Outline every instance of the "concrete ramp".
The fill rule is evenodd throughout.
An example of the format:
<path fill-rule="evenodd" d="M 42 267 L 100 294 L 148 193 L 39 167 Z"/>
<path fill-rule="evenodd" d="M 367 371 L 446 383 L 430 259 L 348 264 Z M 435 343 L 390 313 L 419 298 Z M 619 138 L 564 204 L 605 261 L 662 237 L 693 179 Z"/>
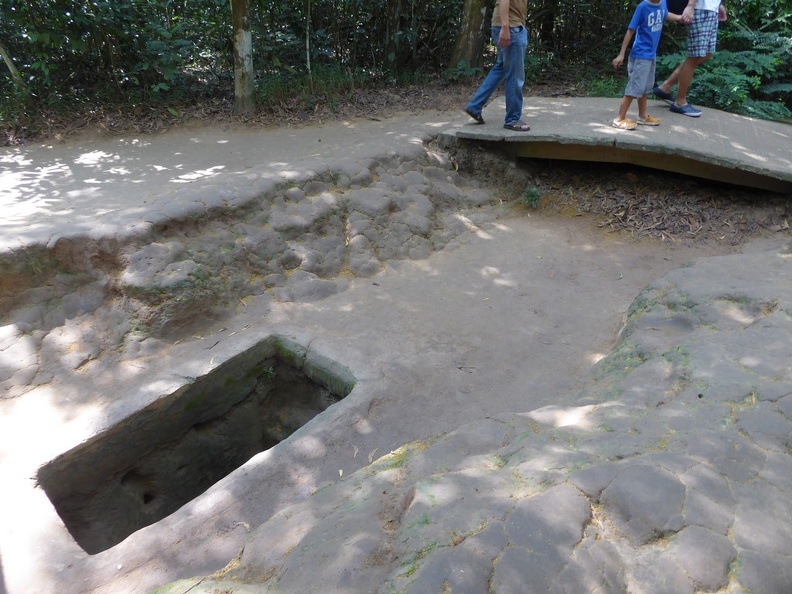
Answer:
<path fill-rule="evenodd" d="M 610 126 L 619 106 L 619 99 L 525 97 L 524 118 L 531 126 L 531 131 L 526 133 L 508 131 L 503 128 L 504 106 L 502 97 L 492 102 L 484 111 L 485 125 L 472 122 L 446 130 L 442 136 L 445 141 L 469 143 L 474 142 L 496 143 L 518 157 L 618 163 L 627 163 L 696 177 L 782 193 L 792 194 L 792 126 L 740 116 L 702 107 L 702 117 L 694 118 L 672 113 L 664 102 L 650 99 L 648 112 L 663 121 L 657 127 L 641 126 L 632 131 L 617 130 Z M 628 114 L 631 119 L 637 118 L 637 105 L 634 101 Z"/>

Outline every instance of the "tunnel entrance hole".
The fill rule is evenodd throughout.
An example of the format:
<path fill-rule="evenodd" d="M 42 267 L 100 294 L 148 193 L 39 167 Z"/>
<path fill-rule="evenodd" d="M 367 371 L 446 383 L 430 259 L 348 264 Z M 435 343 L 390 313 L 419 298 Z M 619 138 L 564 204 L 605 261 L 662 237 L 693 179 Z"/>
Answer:
<path fill-rule="evenodd" d="M 111 548 L 139 529 L 157 522 L 180 508 L 259 453 L 272 447 L 349 394 L 355 384 L 351 373 L 330 359 L 309 353 L 303 347 L 284 337 L 270 337 L 222 364 L 209 373 L 157 400 L 90 440 L 63 454 L 40 468 L 37 479 L 76 542 L 89 554 L 95 554 Z"/>

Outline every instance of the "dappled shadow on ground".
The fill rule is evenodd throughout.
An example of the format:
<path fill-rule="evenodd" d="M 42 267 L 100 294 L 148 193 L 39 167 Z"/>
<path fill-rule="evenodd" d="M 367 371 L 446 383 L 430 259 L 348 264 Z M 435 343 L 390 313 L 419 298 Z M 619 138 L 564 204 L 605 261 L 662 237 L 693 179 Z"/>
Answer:
<path fill-rule="evenodd" d="M 377 406 L 371 399 L 343 409 L 348 417 L 323 429 L 320 435 L 306 433 L 286 446 L 258 456 L 233 480 L 219 485 L 155 527 L 138 532 L 122 544 L 85 562 L 84 558 L 64 567 L 46 562 L 61 552 L 71 559 L 79 559 L 81 555 L 52 514 L 30 531 L 52 545 L 52 550 L 42 551 L 42 566 L 51 567 L 47 580 L 67 584 L 82 583 L 86 578 L 100 584 L 123 569 L 125 574 L 106 588 L 114 591 L 133 590 L 146 580 L 150 583 L 189 573 L 212 572 L 234 559 L 250 532 L 270 516 L 337 480 L 340 469 L 357 469 L 376 456 L 374 444 L 379 427 L 354 422 L 350 431 L 350 421 L 365 420 Z M 568 368 L 571 361 L 579 363 L 577 356 L 570 356 L 560 322 L 547 312 L 562 316 L 593 307 L 613 296 L 572 288 L 581 268 L 569 271 L 563 260 L 553 260 L 539 240 L 520 248 L 524 258 L 508 267 L 493 261 L 475 267 L 464 289 L 443 295 L 446 299 L 465 298 L 438 314 L 446 334 L 416 339 L 407 331 L 384 373 L 391 385 L 392 408 L 398 409 L 400 399 L 412 397 L 411 406 L 423 416 L 440 415 L 449 402 L 478 411 L 474 406 L 491 407 L 494 396 L 486 390 L 487 380 L 474 387 L 457 380 L 448 384 L 461 388 L 445 400 L 440 384 L 449 377 L 440 373 L 432 358 L 439 352 L 452 358 L 452 372 L 459 376 L 475 370 L 473 356 L 491 348 L 492 341 L 483 339 L 484 333 L 462 340 L 460 336 L 468 318 L 489 319 L 491 328 L 487 338 L 510 338 L 509 348 L 517 358 L 534 357 L 534 366 L 541 359 L 534 349 L 543 351 L 541 356 L 554 357 L 547 340 L 552 337 Z M 66 379 L 59 386 L 41 386 L 37 394 L 42 400 L 30 399 L 19 407 L 25 409 L 25 423 L 38 428 L 34 432 L 20 435 L 19 450 L 29 449 L 26 455 L 42 460 L 61 452 L 65 443 L 107 427 L 193 374 L 191 370 L 179 370 L 185 377 L 156 376 L 138 360 L 122 366 L 111 356 L 105 362 L 97 361 L 85 368 L 61 366 L 56 373 Z M 380 502 L 378 492 L 372 489 L 369 504 L 387 508 L 376 521 L 383 523 L 384 541 L 357 527 L 354 520 L 310 537 L 333 547 L 328 555 L 341 566 L 349 568 L 350 558 L 364 558 L 361 568 L 374 568 L 372 575 L 381 577 L 380 567 L 398 568 L 406 559 L 397 557 L 391 536 L 406 526 L 418 529 L 425 525 L 424 514 L 435 507 L 449 523 L 451 532 L 434 541 L 449 549 L 462 544 L 478 530 L 482 517 L 471 514 L 469 518 L 475 525 L 452 526 L 458 515 L 457 502 L 477 479 L 466 474 L 466 465 L 437 489 L 432 480 L 421 483 L 427 488 Z M 576 425 L 581 433 L 557 433 L 552 444 L 536 441 L 530 457 L 533 462 L 522 469 L 529 478 L 524 490 L 516 491 L 521 498 L 536 495 L 547 486 L 540 481 L 546 469 L 588 463 L 595 452 L 594 441 L 590 452 L 569 454 L 569 448 L 559 447 L 558 441 L 603 439 L 615 432 L 615 424 L 629 424 L 632 414 L 610 416 L 613 427 L 582 423 L 589 410 L 562 411 L 532 421 L 554 427 Z M 390 337 L 397 327 L 418 333 L 427 322 L 420 317 L 427 295 L 439 296 L 442 286 L 431 281 L 439 275 L 428 264 L 418 280 L 421 290 L 413 301 L 403 303 L 378 293 L 374 298 L 391 305 L 387 323 L 368 332 Z M 576 264 L 580 267 L 584 253 L 592 256 L 582 274 L 605 276 L 612 267 L 612 280 L 618 280 L 619 261 L 600 246 L 574 239 L 572 257 L 580 255 Z M 520 192 L 530 182 L 549 192 L 559 191 L 553 184 L 570 173 L 552 168 L 545 172 L 530 170 L 513 178 L 519 185 L 517 195 L 511 193 L 510 200 L 517 200 Z M 516 361 L 508 372 L 513 375 L 510 391 L 517 401 L 512 410 L 522 410 L 538 377 L 525 377 L 525 361 Z M 223 355 L 215 339 L 192 352 L 196 369 Z M 363 334 L 348 321 L 332 331 L 340 343 L 355 344 Z M 373 470 L 398 471 L 413 452 L 397 450 Z M 522 284 L 514 279 L 517 269 L 540 257 L 544 258 L 535 278 Z M 159 369 L 173 371 L 186 351 L 160 352 L 155 355 Z M 405 376 L 423 365 L 424 377 L 415 380 L 422 388 L 409 395 L 398 392 Z M 521 290 L 520 316 L 502 313 L 500 298 Z M 554 280 L 558 282 L 553 300 L 542 302 L 535 298 L 534 284 Z M 79 335 L 66 327 L 61 345 L 65 354 L 72 355 L 80 345 Z M 132 383 L 141 385 L 141 401 L 117 399 L 118 391 Z M 429 551 L 430 541 L 426 540 L 407 561 L 405 572 L 418 565 Z M 505 514 L 495 496 L 482 495 L 475 509 L 499 509 L 498 519 Z M 347 303 L 337 310 L 365 320 L 367 304 Z M 467 218 L 464 226 L 482 241 L 491 241 L 493 235 Z M 517 458 L 485 460 L 485 470 L 494 472 L 517 462 Z M 527 207 L 520 211 L 537 218 L 554 216 L 552 200 L 536 212 Z M 542 510 L 526 513 L 542 532 L 549 517 Z M 307 505 L 304 526 L 311 530 L 322 521 Z M 633 353 L 619 352 L 615 360 L 625 368 L 633 363 Z M 278 534 L 298 540 L 307 534 L 291 527 Z M 662 446 L 664 436 L 646 428 L 645 437 Z M 617 198 L 628 189 L 614 182 L 607 190 Z M 372 360 L 386 349 L 377 343 L 366 355 Z M 369 447 L 356 452 L 348 445 L 358 438 Z M 740 318 L 758 320 L 734 301 Z M 580 299 L 565 307 L 565 298 L 576 290 Z M 550 319 L 544 334 L 537 329 L 541 317 Z M 186 532 L 185 543 L 180 549 L 171 545 Z M 582 514 L 581 527 L 595 515 L 593 511 Z M 425 395 L 437 389 L 438 400 L 430 403 Z M 526 430 L 547 436 L 550 430 L 535 431 L 531 421 Z M 335 494 L 326 496 L 327 505 L 336 508 Z M 471 394 L 481 394 L 481 404 L 471 404 Z M 18 531 L 22 531 L 30 520 L 20 517 Z M 568 194 L 575 197 L 581 186 L 572 185 Z M 60 425 L 70 425 L 66 431 L 53 438 Z M 357 487 L 359 478 L 353 478 L 345 488 Z M 748 362 L 752 365 L 762 364 L 761 355 Z M 262 307 L 258 324 L 270 312 Z M 348 549 L 337 545 L 344 539 L 350 539 Z M 390 443 L 400 444 L 392 428 Z M 495 228 L 509 234 L 508 223 Z M 488 373 L 504 373 L 494 364 Z M 597 342 L 598 347 L 610 341 L 610 336 Z M 555 559 L 559 553 L 549 549 L 548 554 Z M 558 397 L 553 393 L 540 395 L 545 398 Z M 433 444 L 421 441 L 419 449 Z M 680 221 L 691 213 L 682 211 Z M 783 227 L 773 233 L 788 233 Z M 342 454 L 339 444 L 348 447 Z M 236 313 L 247 306 L 242 302 Z M 414 514 L 405 519 L 410 508 Z M 420 574 L 413 570 L 407 577 Z"/>
<path fill-rule="evenodd" d="M 304 502 L 277 513 L 252 534 L 237 562 L 209 585 L 234 591 L 238 582 L 303 592 L 320 583 L 338 592 L 439 591 L 558 592 L 607 591 L 684 592 L 744 589 L 779 594 L 789 591 L 792 575 L 788 563 L 792 483 L 782 469 L 792 467 L 786 442 L 792 430 L 792 378 L 788 372 L 790 295 L 779 271 L 790 266 L 785 248 L 750 257 L 743 254 L 697 261 L 692 267 L 674 270 L 634 301 L 621 341 L 599 367 L 597 376 L 573 406 L 548 406 L 528 413 L 493 415 L 444 435 L 410 443 Z"/>
<path fill-rule="evenodd" d="M 47 540 L 52 548 L 42 553 L 41 566 L 53 569 L 46 577 L 64 584 L 81 583 L 95 575 L 95 584 L 117 575 L 122 564 L 126 577 L 115 578 L 108 590 L 134 591 L 135 586 L 221 568 L 234 557 L 251 530 L 269 516 L 339 478 L 341 468 L 345 476 L 408 438 L 410 417 L 421 416 L 447 431 L 458 425 L 447 420 L 449 406 L 477 417 L 493 410 L 518 410 L 534 398 L 559 399 L 559 393 L 540 388 L 535 395 L 525 386 L 542 386 L 550 369 L 572 376 L 606 348 L 614 322 L 603 321 L 605 339 L 582 345 L 572 312 L 601 312 L 592 303 L 612 302 L 615 296 L 599 277 L 617 283 L 620 275 L 634 276 L 625 254 L 615 254 L 584 235 L 554 237 L 553 231 L 540 224 L 535 234 L 519 222 L 529 220 L 523 216 L 480 227 L 468 221 L 470 233 L 476 238 L 472 250 L 436 253 L 434 258 L 401 265 L 414 270 L 400 288 L 393 285 L 394 269 L 354 299 L 348 294 L 309 304 L 293 304 L 273 312 L 257 309 L 259 316 L 203 331 L 201 337 L 149 356 L 123 363 L 109 359 L 74 371 L 65 367 L 57 373 L 65 379 L 26 396 L 12 409 L 21 433 L 16 449 L 44 461 L 71 447 L 66 442 L 108 427 L 163 394 L 200 369 L 226 356 L 223 346 L 274 324 L 296 322 L 298 330 L 311 336 L 332 335 L 336 349 L 367 348 L 352 358 L 340 351 L 336 360 L 364 359 L 377 367 L 386 359 L 382 376 L 367 378 L 382 385 L 383 395 L 360 404 L 360 410 L 346 408 L 330 434 L 305 436 L 286 449 L 278 447 L 254 460 L 233 482 L 225 483 L 159 525 L 143 530 L 111 550 L 86 560 L 50 511 L 44 524 L 33 526 L 23 513 L 19 517 L 28 535 Z M 482 259 L 475 254 L 506 236 L 515 241 L 498 254 Z M 427 334 L 427 296 L 444 305 L 430 320 L 442 330 Z M 459 277 L 453 284 L 442 273 L 454 258 L 461 258 Z M 67 550 L 74 561 L 69 569 L 46 561 Z M 300 310 L 313 310 L 312 323 L 303 326 L 298 322 Z M 473 320 L 486 320 L 486 332 L 467 329 Z M 517 311 L 504 316 L 509 300 L 517 297 Z M 402 348 L 390 352 L 384 337 L 395 339 Z M 563 256 L 558 253 L 558 242 L 569 245 Z M 140 398 L 129 392 L 131 385 L 139 386 Z M 178 547 L 167 544 L 180 537 L 183 544 Z M 496 395 L 487 390 L 493 385 L 501 386 Z M 239 304 L 236 313 L 254 308 Z M 582 323 L 591 331 L 598 321 Z M 410 439 L 424 435 L 413 430 Z M 258 329 L 244 329 L 251 321 Z M 538 296 L 540 284 L 548 290 Z M 262 473 L 254 482 L 251 472 Z M 28 411 L 22 417 L 17 406 Z"/>
<path fill-rule="evenodd" d="M 364 444 L 355 457 L 349 443 L 376 444 L 364 423 L 352 423 L 371 414 L 370 401 L 344 410 L 343 421 L 319 435 L 306 433 L 288 445 L 255 457 L 229 481 L 222 482 L 166 520 L 133 535 L 122 544 L 87 560 L 75 558 L 71 567 L 53 567 L 48 580 L 61 584 L 102 583 L 111 575 L 124 574 L 96 592 L 129 591 L 189 575 L 214 572 L 235 559 L 251 534 L 257 540 L 246 545 L 240 570 L 229 577 L 289 583 L 295 574 L 307 583 L 333 584 L 338 592 L 368 591 L 368 585 L 415 583 L 417 592 L 451 575 L 461 585 L 490 580 L 494 561 L 525 524 L 551 540 L 528 541 L 504 558 L 496 578 L 507 592 L 509 584 L 525 581 L 522 568 L 539 564 L 537 570 L 560 571 L 560 561 L 572 548 L 593 558 L 596 566 L 569 565 L 567 582 L 588 590 L 594 579 L 620 579 L 622 556 L 607 540 L 596 488 L 585 496 L 562 484 L 573 470 L 603 464 L 610 483 L 612 464 L 625 472 L 624 484 L 632 486 L 636 465 L 650 465 L 660 455 L 668 467 L 657 472 L 673 492 L 702 488 L 705 479 L 687 471 L 695 466 L 709 473 L 712 461 L 692 460 L 683 464 L 668 451 L 688 443 L 684 427 L 704 425 L 689 415 L 700 399 L 684 389 L 683 382 L 720 382 L 704 392 L 707 398 L 721 390 L 722 375 L 693 377 L 682 353 L 674 361 L 674 341 L 635 346 L 639 329 L 648 337 L 657 337 L 660 320 L 638 325 L 635 318 L 630 325 L 630 347 L 618 349 L 602 366 L 614 372 L 587 394 L 590 402 L 571 407 L 555 406 L 527 415 L 503 415 L 457 430 L 452 438 L 422 440 L 389 455 L 369 469 L 350 477 L 350 473 L 381 454 Z M 463 279 L 469 302 L 464 310 L 470 319 L 489 315 L 496 335 L 506 336 L 521 327 L 526 334 L 515 336 L 518 358 L 534 357 L 531 308 L 546 307 L 533 300 L 520 316 L 496 316 L 503 293 L 531 290 L 516 280 L 517 270 L 492 261 L 471 270 L 470 278 Z M 432 360 L 440 349 L 456 347 L 461 333 L 450 302 L 441 325 L 449 335 L 431 337 L 434 347 L 412 338 L 409 349 L 402 349 L 386 390 L 397 399 L 404 374 L 420 368 L 409 356 L 426 360 L 433 376 L 446 379 Z M 723 322 L 761 329 L 768 316 L 786 309 L 782 300 L 773 309 L 765 298 L 754 304 L 744 299 L 723 300 Z M 371 286 L 372 299 L 390 299 L 388 324 L 369 329 L 387 335 L 400 327 L 420 326 L 421 298 L 400 303 Z M 653 560 L 674 554 L 673 537 L 687 533 L 674 523 L 647 544 Z M 435 385 L 427 381 L 414 397 L 413 408 L 423 415 L 437 415 L 451 400 L 430 403 Z M 540 241 L 533 241 L 529 258 L 547 257 L 535 281 L 547 283 L 557 269 L 563 275 L 563 262 L 551 262 Z M 694 311 L 694 302 L 658 285 L 663 309 Z M 364 303 L 340 324 L 342 342 L 357 343 L 359 328 L 350 326 L 353 315 L 366 318 L 370 305 Z M 419 281 L 425 295 L 448 299 L 432 281 L 439 273 L 430 260 Z M 674 315 L 665 324 L 676 341 L 686 339 L 697 326 Z M 740 418 L 726 401 L 701 410 L 713 422 Z M 542 492 L 568 503 L 571 515 L 559 524 L 559 517 L 543 503 Z M 542 383 L 524 377 L 513 387 L 525 404 Z M 613 379 L 625 379 L 630 396 L 645 408 L 626 406 Z M 757 353 L 742 363 L 760 369 L 779 360 Z M 63 528 L 45 534 L 53 549 L 43 552 L 45 560 L 63 553 L 53 536 Z M 493 399 L 484 386 L 474 389 L 464 405 L 477 395 L 489 407 Z M 469 352 L 459 352 L 457 374 L 468 374 Z M 598 260 L 598 246 L 582 244 L 576 249 Z M 746 395 L 740 385 L 723 393 L 740 401 Z M 479 230 L 478 242 L 492 242 L 494 231 Z M 322 553 L 321 560 L 306 569 L 305 558 Z M 120 373 L 108 385 L 122 385 L 130 378 Z M 600 253 L 603 269 L 619 264 Z M 614 571 L 585 571 L 607 562 Z M 151 376 L 151 394 L 165 387 Z M 496 228 L 503 233 L 514 232 L 505 221 Z M 542 544 L 542 559 L 529 554 Z M 742 449 L 754 447 L 740 438 L 736 442 Z M 317 490 L 342 478 L 339 486 Z M 599 302 L 592 292 L 580 298 Z M 317 303 L 315 309 L 330 308 L 330 303 Z M 726 447 L 722 467 L 730 465 Z M 348 311 L 342 299 L 333 306 Z M 331 313 L 316 312 L 328 322 Z M 400 471 L 413 469 L 409 480 Z M 493 310 L 475 307 L 489 302 Z M 614 490 L 611 501 L 623 501 Z M 308 591 L 299 585 L 286 591 Z M 564 275 L 556 302 L 562 298 Z M 746 539 L 752 528 L 742 525 Z M 569 357 L 562 342 L 558 351 Z M 448 568 L 464 570 L 449 575 Z M 160 357 L 164 369 L 170 362 Z"/>

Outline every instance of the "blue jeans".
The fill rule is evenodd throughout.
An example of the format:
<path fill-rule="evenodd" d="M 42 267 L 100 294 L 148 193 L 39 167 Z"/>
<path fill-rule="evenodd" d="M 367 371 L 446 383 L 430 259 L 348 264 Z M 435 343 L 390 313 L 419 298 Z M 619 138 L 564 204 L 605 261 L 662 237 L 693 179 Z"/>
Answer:
<path fill-rule="evenodd" d="M 523 88 L 525 80 L 525 57 L 528 41 L 527 29 L 523 26 L 510 28 L 510 45 L 506 48 L 499 47 L 496 62 L 479 88 L 467 105 L 467 109 L 474 114 L 481 113 L 486 103 L 494 92 L 505 79 L 504 90 L 506 107 L 505 126 L 517 123 L 522 118 L 523 98 Z M 496 47 L 500 34 L 501 27 L 492 27 L 492 40 Z"/>

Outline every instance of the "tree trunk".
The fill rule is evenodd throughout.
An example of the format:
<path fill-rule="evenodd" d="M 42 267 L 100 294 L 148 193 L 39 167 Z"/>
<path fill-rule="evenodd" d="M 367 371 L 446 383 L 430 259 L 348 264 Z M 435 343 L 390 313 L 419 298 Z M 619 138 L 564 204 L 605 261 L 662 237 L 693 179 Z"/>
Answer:
<path fill-rule="evenodd" d="M 533 23 L 535 24 L 534 29 L 538 30 L 538 37 L 539 47 L 546 50 L 556 52 L 559 48 L 559 41 L 555 33 L 555 27 L 557 14 L 559 7 L 559 2 L 556 0 L 550 0 L 543 3 L 541 8 L 532 14 Z M 565 26 L 561 29 L 568 30 L 569 26 Z"/>
<path fill-rule="evenodd" d="M 235 93 L 234 112 L 238 114 L 251 113 L 255 109 L 254 94 L 254 79 L 252 45 L 252 38 L 250 28 L 250 0 L 231 0 L 231 5 L 234 46 Z"/>
<path fill-rule="evenodd" d="M 386 44 L 385 42 L 386 53 L 385 60 L 388 68 L 395 69 L 398 65 L 401 51 L 400 34 L 400 23 L 402 15 L 402 0 L 388 0 L 386 3 Z"/>
<path fill-rule="evenodd" d="M 477 67 L 481 65 L 483 49 L 489 34 L 488 8 L 491 3 L 487 0 L 465 0 L 462 15 L 460 28 L 456 43 L 452 52 L 449 66 L 452 70 L 458 68 L 461 62 L 465 62 L 469 68 Z"/>
<path fill-rule="evenodd" d="M 0 55 L 10 71 L 11 77 L 13 81 L 21 91 L 25 92 L 27 89 L 26 87 L 5 46 L 0 41 Z"/>
<path fill-rule="evenodd" d="M 312 4 L 312 0 L 307 0 L 307 7 L 306 26 L 305 39 L 306 63 L 310 89 L 310 93 L 314 94 L 314 87 L 312 74 L 311 57 L 310 34 L 311 34 L 312 24 L 311 20 L 312 16 L 311 10 Z"/>

